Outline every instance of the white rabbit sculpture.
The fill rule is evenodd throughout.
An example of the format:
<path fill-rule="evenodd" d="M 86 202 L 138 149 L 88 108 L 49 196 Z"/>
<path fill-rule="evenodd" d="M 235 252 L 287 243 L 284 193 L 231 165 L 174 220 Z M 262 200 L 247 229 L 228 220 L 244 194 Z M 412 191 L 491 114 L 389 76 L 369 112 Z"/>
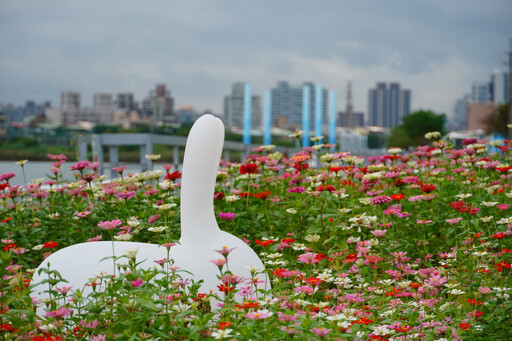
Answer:
<path fill-rule="evenodd" d="M 213 200 L 216 178 L 224 140 L 224 127 L 221 120 L 211 115 L 203 115 L 195 122 L 188 136 L 183 164 L 181 188 L 181 237 L 178 244 L 170 249 L 170 257 L 176 265 L 192 274 L 181 273 L 182 277 L 204 281 L 199 292 L 218 291 L 217 286 L 221 283 L 217 277 L 220 269 L 210 261 L 224 258 L 215 251 L 225 247 L 234 249 L 228 256 L 229 269 L 233 274 L 250 279 L 251 275 L 247 267 L 251 266 L 265 269 L 257 254 L 244 242 L 231 234 L 220 230 L 215 219 Z M 46 274 L 38 270 L 49 268 L 58 271 L 62 277 L 68 281 L 65 285 L 81 290 L 98 273 L 112 273 L 114 268 L 113 249 L 116 257 L 120 257 L 137 248 L 137 263 L 142 261 L 141 268 L 149 268 L 156 265 L 155 260 L 160 260 L 167 257 L 167 249 L 162 246 L 147 243 L 116 241 L 99 241 L 73 245 L 57 251 L 42 262 L 35 272 L 32 281 L 34 285 L 48 278 Z M 33 292 L 37 298 L 46 298 L 46 285 L 34 286 Z M 264 273 L 256 275 L 258 279 L 265 282 L 258 287 L 270 289 L 270 282 Z"/>

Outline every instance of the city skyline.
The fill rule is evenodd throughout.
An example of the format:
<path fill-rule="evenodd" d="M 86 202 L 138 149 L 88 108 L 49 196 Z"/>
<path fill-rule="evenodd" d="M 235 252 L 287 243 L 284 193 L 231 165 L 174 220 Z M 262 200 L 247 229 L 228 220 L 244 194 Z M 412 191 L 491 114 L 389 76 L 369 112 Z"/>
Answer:
<path fill-rule="evenodd" d="M 318 82 L 337 93 L 337 110 L 345 109 L 346 82 L 351 79 L 354 110 L 367 112 L 367 91 L 378 82 L 398 82 L 415 93 L 412 110 L 429 109 L 452 116 L 456 100 L 470 91 L 472 82 L 485 81 L 495 68 L 502 69 L 512 25 L 508 19 L 512 14 L 512 3 L 505 1 L 415 1 L 369 2 L 327 1 L 313 4 L 293 1 L 272 2 L 268 1 L 239 3 L 234 1 L 207 2 L 203 1 L 156 1 L 150 4 L 126 1 L 80 3 L 54 0 L 43 3 L 29 0 L 24 2 L 2 1 L 0 8 L 0 102 L 21 104 L 28 100 L 39 102 L 50 100 L 55 107 L 62 91 L 81 92 L 84 106 L 92 107 L 93 94 L 131 92 L 139 102 L 155 84 L 167 84 L 176 100 L 176 107 L 191 104 L 200 111 L 209 109 L 222 114 L 223 99 L 236 81 L 252 83 L 252 94 L 261 95 L 282 79 L 296 85 L 306 81 Z"/>

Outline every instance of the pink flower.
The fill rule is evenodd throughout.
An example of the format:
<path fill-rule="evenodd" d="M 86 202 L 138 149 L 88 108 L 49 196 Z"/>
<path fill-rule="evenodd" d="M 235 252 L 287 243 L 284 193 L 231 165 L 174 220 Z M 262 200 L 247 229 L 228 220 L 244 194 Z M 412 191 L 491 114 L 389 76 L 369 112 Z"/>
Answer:
<path fill-rule="evenodd" d="M 144 281 L 139 277 L 139 278 L 136 279 L 138 280 L 132 281 L 131 282 L 132 287 L 136 288 L 141 287 L 144 283 Z"/>
<path fill-rule="evenodd" d="M 0 181 L 8 180 L 15 176 L 16 175 L 12 172 L 8 172 L 8 173 L 1 174 L 0 177 Z"/>
<path fill-rule="evenodd" d="M 229 221 L 234 219 L 236 215 L 235 213 L 225 212 L 220 212 L 218 217 L 224 220 Z"/>
<path fill-rule="evenodd" d="M 460 217 L 456 217 L 458 218 L 446 219 L 445 221 L 450 224 L 456 224 L 462 220 L 462 218 Z"/>
<path fill-rule="evenodd" d="M 91 242 L 100 241 L 102 239 L 102 235 L 98 235 L 98 236 L 88 239 L 87 242 Z"/>
<path fill-rule="evenodd" d="M 66 294 L 72 289 L 72 286 L 67 287 L 65 286 L 61 287 L 57 287 L 56 290 L 60 293 L 65 295 Z"/>
<path fill-rule="evenodd" d="M 102 228 L 107 230 L 111 230 L 121 224 L 121 220 L 118 219 L 114 219 L 116 220 L 99 222 L 97 225 L 98 226 Z"/>
<path fill-rule="evenodd" d="M 84 218 L 88 216 L 91 212 L 89 211 L 84 211 L 80 212 L 76 212 L 75 215 L 79 217 Z"/>
<path fill-rule="evenodd" d="M 166 165 L 161 166 L 167 171 L 170 171 L 168 170 L 172 169 L 173 166 L 171 165 L 166 164 Z"/>
<path fill-rule="evenodd" d="M 376 205 L 387 203 L 391 202 L 392 200 L 389 196 L 383 195 L 379 196 L 376 196 L 371 198 L 370 200 L 371 204 Z"/>
<path fill-rule="evenodd" d="M 316 328 L 316 327 L 309 330 L 317 335 L 317 336 L 322 337 L 326 336 L 332 329 L 327 329 L 322 327 L 320 328 Z"/>
<path fill-rule="evenodd" d="M 385 230 L 374 230 L 369 232 L 371 233 L 376 237 L 380 237 L 384 236 L 387 231 Z"/>
<path fill-rule="evenodd" d="M 148 224 L 150 225 L 157 221 L 160 217 L 158 214 L 157 214 L 150 216 L 148 219 Z"/>
<path fill-rule="evenodd" d="M 419 224 L 425 224 L 432 223 L 432 220 L 417 220 L 416 223 Z"/>
<path fill-rule="evenodd" d="M 169 249 L 178 244 L 169 242 L 167 243 L 162 244 L 160 245 L 166 248 Z"/>
<path fill-rule="evenodd" d="M 85 320 L 82 320 L 79 322 L 82 327 L 89 328 L 96 328 L 98 324 L 98 321 L 96 320 L 94 320 L 90 322 L 86 322 Z"/>
<path fill-rule="evenodd" d="M 304 253 L 306 254 L 299 255 L 297 259 L 301 262 L 308 264 L 314 264 L 319 262 L 318 255 L 317 253 Z"/>
<path fill-rule="evenodd" d="M 121 174 L 122 174 L 127 167 L 128 166 L 119 166 L 121 167 L 116 167 L 112 168 L 113 171 L 118 173 Z"/>
<path fill-rule="evenodd" d="M 135 196 L 135 191 L 128 191 L 124 190 L 126 191 L 120 191 L 116 193 L 115 192 L 115 196 L 121 199 L 125 199 L 126 200 L 131 198 Z"/>
<path fill-rule="evenodd" d="M 300 293 L 313 294 L 314 289 L 312 287 L 304 285 L 304 286 L 297 287 L 294 289 L 294 293 Z"/>
<path fill-rule="evenodd" d="M 273 313 L 265 309 L 263 310 L 258 310 L 255 312 L 248 313 L 244 316 L 247 318 L 255 320 L 258 320 L 267 318 L 273 315 Z"/>
<path fill-rule="evenodd" d="M 227 248 L 227 246 L 223 246 L 220 250 L 214 250 L 218 253 L 224 256 L 230 255 L 228 254 L 235 249 L 236 249 L 236 247 L 232 248 Z"/>
<path fill-rule="evenodd" d="M 80 171 L 86 168 L 90 165 L 90 162 L 87 160 L 83 160 L 85 161 L 79 161 L 76 163 L 70 166 L 70 169 L 73 170 L 78 170 Z"/>
<path fill-rule="evenodd" d="M 219 267 L 221 267 L 226 263 L 226 259 L 218 259 L 216 260 L 210 260 L 211 262 Z"/>
<path fill-rule="evenodd" d="M 50 311 L 45 314 L 45 316 L 50 317 L 56 318 L 60 317 L 69 316 L 71 313 L 71 309 L 67 308 L 60 308 L 57 310 Z"/>
<path fill-rule="evenodd" d="M 165 257 L 164 259 L 159 260 L 155 260 L 153 261 L 161 266 L 163 266 L 163 265 L 167 260 Z"/>

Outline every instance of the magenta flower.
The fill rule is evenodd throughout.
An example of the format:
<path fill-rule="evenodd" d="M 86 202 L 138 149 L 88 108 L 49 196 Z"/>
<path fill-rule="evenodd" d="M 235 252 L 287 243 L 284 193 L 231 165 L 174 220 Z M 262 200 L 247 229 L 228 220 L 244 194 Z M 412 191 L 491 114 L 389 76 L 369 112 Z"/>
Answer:
<path fill-rule="evenodd" d="M 114 219 L 116 220 L 99 222 L 97 225 L 98 226 L 102 228 L 107 230 L 111 230 L 121 224 L 121 220 L 118 219 Z"/>
<path fill-rule="evenodd" d="M 144 281 L 139 277 L 139 278 L 136 279 L 138 280 L 132 281 L 131 282 L 132 287 L 136 288 L 141 287 L 144 283 Z"/>
<path fill-rule="evenodd" d="M 153 261 L 161 266 L 163 266 L 163 265 L 167 260 L 165 257 L 164 259 L 159 260 L 155 260 Z"/>
<path fill-rule="evenodd" d="M 229 221 L 234 219 L 236 215 L 235 213 L 225 212 L 220 212 L 218 217 L 224 220 Z"/>
<path fill-rule="evenodd" d="M 301 193 L 305 191 L 305 188 L 303 186 L 299 186 L 297 187 L 291 187 L 287 189 L 287 192 L 294 193 Z"/>
<path fill-rule="evenodd" d="M 297 287 L 294 289 L 294 293 L 300 293 L 313 294 L 314 290 L 313 287 L 312 287 L 305 285 L 303 286 Z"/>
<path fill-rule="evenodd" d="M 507 210 L 510 206 L 509 204 L 500 204 L 496 206 L 498 209 L 503 210 Z"/>
<path fill-rule="evenodd" d="M 0 177 L 0 181 L 8 180 L 15 176 L 16 175 L 12 172 L 8 172 L 8 173 L 1 174 Z"/>
<path fill-rule="evenodd" d="M 56 290 L 60 293 L 65 295 L 66 294 L 72 289 L 72 286 L 67 287 L 65 286 L 61 287 L 57 287 Z"/>
<path fill-rule="evenodd" d="M 100 241 L 102 239 L 102 235 L 98 235 L 98 236 L 88 239 L 87 242 L 91 242 Z"/>

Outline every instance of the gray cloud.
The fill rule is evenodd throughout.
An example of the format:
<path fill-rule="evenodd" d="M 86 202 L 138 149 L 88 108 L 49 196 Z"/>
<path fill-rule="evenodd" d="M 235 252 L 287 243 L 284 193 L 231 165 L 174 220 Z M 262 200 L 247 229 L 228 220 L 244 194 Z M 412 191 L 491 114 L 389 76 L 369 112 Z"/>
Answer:
<path fill-rule="evenodd" d="M 57 106 L 60 92 L 69 90 L 80 91 L 85 104 L 90 104 L 93 92 L 111 92 L 132 91 L 140 101 L 158 82 L 167 83 L 178 104 L 192 104 L 197 108 L 221 111 L 222 97 L 228 93 L 234 81 L 252 82 L 254 91 L 261 94 L 279 80 L 319 82 L 338 92 L 338 107 L 344 107 L 343 93 L 347 79 L 353 80 L 356 109 L 366 111 L 366 92 L 376 81 L 401 81 L 403 86 L 413 90 L 413 107 L 429 107 L 437 111 L 450 112 L 455 99 L 468 91 L 472 81 L 487 80 L 492 70 L 500 65 L 512 31 L 512 5 L 508 0 L 471 1 L 339 1 L 329 0 L 314 2 L 298 0 L 266 1 L 136 1 L 25 1 L 3 0 L 0 7 L 0 101 L 20 103 L 27 99 L 50 100 Z"/>

